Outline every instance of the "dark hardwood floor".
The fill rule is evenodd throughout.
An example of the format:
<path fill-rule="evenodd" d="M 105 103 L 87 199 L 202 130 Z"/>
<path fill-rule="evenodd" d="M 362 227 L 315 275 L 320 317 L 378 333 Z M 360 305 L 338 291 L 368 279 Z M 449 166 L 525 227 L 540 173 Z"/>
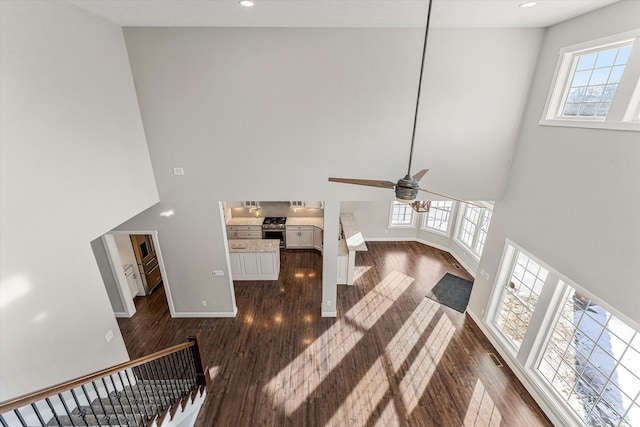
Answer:
<path fill-rule="evenodd" d="M 130 319 L 119 319 L 120 325 L 130 356 L 135 358 L 185 341 L 186 336 L 201 330 L 201 338 L 213 381 L 213 390 L 207 397 L 196 426 L 548 426 L 552 425 L 508 368 L 498 368 L 487 354 L 495 350 L 469 317 L 425 298 L 426 294 L 446 272 L 470 279 L 467 273 L 454 267 L 454 259 L 448 254 L 418 243 L 368 242 L 369 251 L 357 254 L 355 285 L 338 287 L 337 318 L 320 318 L 322 257 L 315 251 L 283 251 L 280 280 L 264 282 L 235 282 L 238 317 L 229 319 L 170 319 L 163 289 L 136 301 L 137 313 Z"/>

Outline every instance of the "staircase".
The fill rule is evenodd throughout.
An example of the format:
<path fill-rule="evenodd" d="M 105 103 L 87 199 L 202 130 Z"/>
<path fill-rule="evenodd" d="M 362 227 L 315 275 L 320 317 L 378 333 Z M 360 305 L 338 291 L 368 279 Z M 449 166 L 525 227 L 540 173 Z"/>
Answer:
<path fill-rule="evenodd" d="M 106 397 L 96 398 L 90 404 L 77 407 L 68 415 L 53 417 L 45 426 L 135 426 L 146 425 L 152 414 L 158 412 L 159 408 L 171 406 L 171 410 L 166 412 L 170 420 L 174 418 L 175 414 L 178 410 L 185 410 L 189 404 L 194 404 L 199 393 L 197 392 L 173 404 L 174 389 L 183 390 L 190 387 L 188 383 L 175 380 L 162 381 L 143 380 L 132 386 L 126 386 L 122 390 L 109 393 Z M 162 420 L 155 420 L 157 425 L 162 425 Z"/>
<path fill-rule="evenodd" d="M 197 336 L 193 336 L 188 342 L 127 363 L 8 401 L 0 404 L 0 426 L 5 427 L 92 426 L 129 427 L 178 427 L 192 426 L 206 395 L 206 377 Z"/>

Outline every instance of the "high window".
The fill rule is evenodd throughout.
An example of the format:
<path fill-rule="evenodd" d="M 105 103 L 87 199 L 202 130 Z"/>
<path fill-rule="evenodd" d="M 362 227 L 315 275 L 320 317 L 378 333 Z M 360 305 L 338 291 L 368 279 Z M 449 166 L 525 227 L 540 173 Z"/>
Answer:
<path fill-rule="evenodd" d="M 415 223 L 415 212 L 412 207 L 408 204 L 394 201 L 391 207 L 389 227 L 414 227 Z"/>
<path fill-rule="evenodd" d="M 430 207 L 429 212 L 423 215 L 423 219 L 422 228 L 431 231 L 448 235 L 451 222 L 451 216 L 454 205 L 454 201 L 432 201 Z"/>
<path fill-rule="evenodd" d="M 483 208 L 476 206 L 465 204 L 461 211 L 459 225 L 457 232 L 456 239 L 461 245 L 471 253 L 478 258 L 480 257 L 484 248 L 486 238 L 492 215 L 492 210 L 489 208 Z"/>
<path fill-rule="evenodd" d="M 552 125 L 640 130 L 640 30 L 565 48 L 561 50 L 553 86 L 550 91 L 541 124 Z"/>

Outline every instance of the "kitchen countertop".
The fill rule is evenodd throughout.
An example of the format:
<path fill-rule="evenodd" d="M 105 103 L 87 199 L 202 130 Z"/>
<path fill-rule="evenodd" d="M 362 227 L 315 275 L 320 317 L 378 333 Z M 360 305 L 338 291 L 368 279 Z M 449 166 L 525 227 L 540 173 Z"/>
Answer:
<path fill-rule="evenodd" d="M 257 225 L 261 226 L 264 220 L 264 217 L 239 217 L 235 218 L 231 218 L 226 224 L 227 225 Z"/>
<path fill-rule="evenodd" d="M 323 218 L 317 217 L 288 217 L 286 221 L 286 225 L 295 226 L 300 226 L 309 225 L 317 227 L 323 230 L 323 222 L 324 222 Z"/>
<path fill-rule="evenodd" d="M 366 244 L 353 214 L 351 213 L 340 213 L 340 219 L 348 249 L 351 251 L 368 251 Z"/>
<path fill-rule="evenodd" d="M 280 249 L 280 239 L 232 239 L 228 241 L 229 253 L 278 253 Z"/>

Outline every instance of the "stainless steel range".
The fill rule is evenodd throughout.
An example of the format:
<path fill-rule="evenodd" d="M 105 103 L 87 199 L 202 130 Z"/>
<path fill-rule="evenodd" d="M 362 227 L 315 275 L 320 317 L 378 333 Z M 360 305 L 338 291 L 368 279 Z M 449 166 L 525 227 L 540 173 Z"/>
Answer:
<path fill-rule="evenodd" d="M 285 239 L 285 229 L 286 217 L 265 217 L 262 226 L 262 235 L 263 239 L 280 239 L 280 248 L 285 248 L 286 244 Z"/>

